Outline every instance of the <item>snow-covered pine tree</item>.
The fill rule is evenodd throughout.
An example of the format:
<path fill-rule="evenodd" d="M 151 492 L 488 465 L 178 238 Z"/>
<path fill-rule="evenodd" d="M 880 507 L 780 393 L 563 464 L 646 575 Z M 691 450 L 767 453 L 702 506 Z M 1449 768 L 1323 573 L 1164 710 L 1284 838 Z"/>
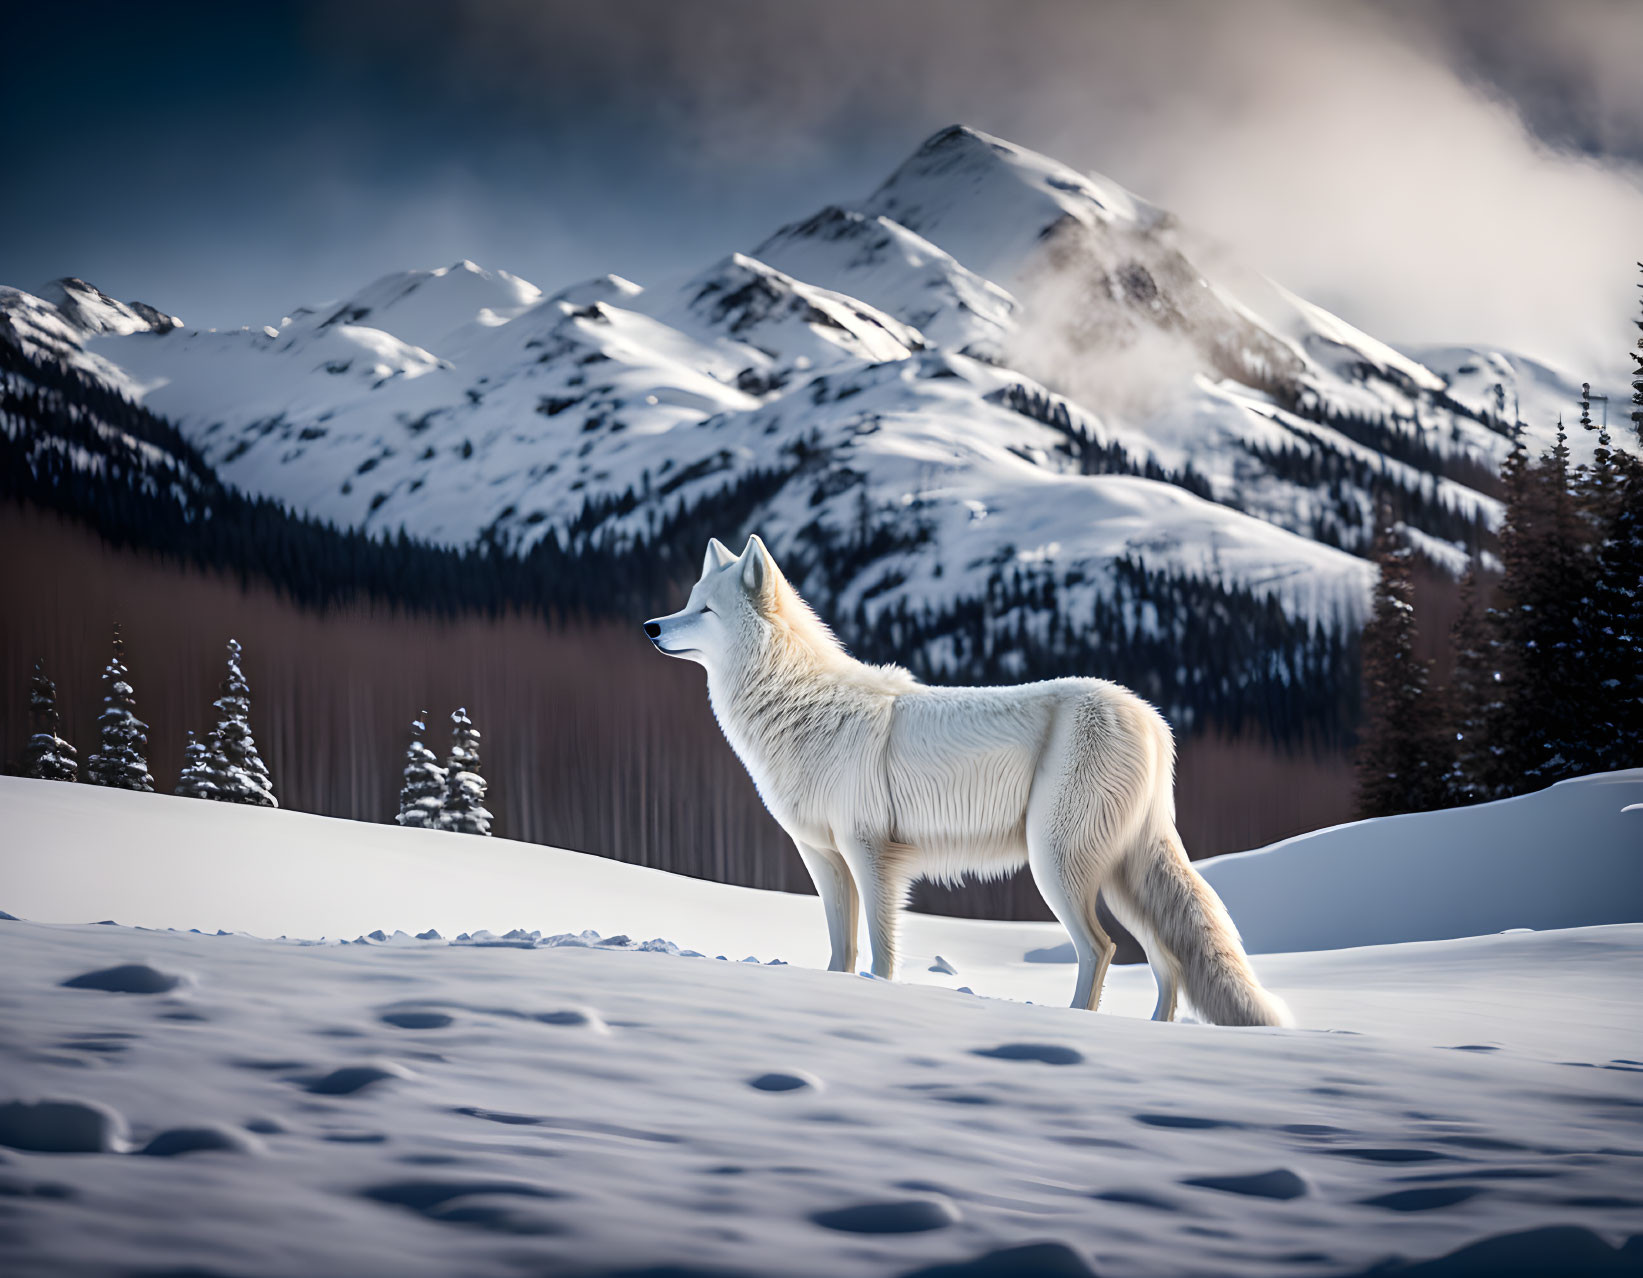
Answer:
<path fill-rule="evenodd" d="M 424 709 L 412 723 L 412 739 L 407 749 L 399 808 L 395 819 L 399 825 L 419 828 L 440 828 L 442 807 L 446 792 L 447 774 L 425 741 L 427 713 Z"/>
<path fill-rule="evenodd" d="M 75 748 L 58 734 L 59 716 L 56 706 L 56 685 L 44 674 L 41 662 L 37 660 L 30 686 L 30 707 L 31 735 L 25 745 L 19 772 L 24 777 L 72 782 L 77 779 L 78 766 Z"/>
<path fill-rule="evenodd" d="M 277 807 L 269 773 L 256 748 L 249 721 L 250 690 L 240 664 L 241 645 L 231 638 L 227 646 L 227 673 L 220 686 L 220 696 L 214 703 L 220 719 L 215 733 L 218 739 L 223 773 L 218 797 L 226 801 L 265 807 Z"/>
<path fill-rule="evenodd" d="M 1363 633 L 1362 646 L 1365 722 L 1357 753 L 1358 808 L 1361 818 L 1429 810 L 1444 805 L 1449 743 L 1444 740 L 1436 694 L 1429 684 L 1429 666 L 1414 655 L 1415 622 L 1409 552 L 1383 520 L 1377 531 L 1374 554 L 1380 573 L 1375 592 L 1374 612 Z"/>
<path fill-rule="evenodd" d="M 223 770 L 219 743 L 215 732 L 203 740 L 192 730 L 188 730 L 185 748 L 184 763 L 174 793 L 179 796 L 203 799 L 222 799 L 221 788 Z"/>
<path fill-rule="evenodd" d="M 473 726 L 464 707 L 452 713 L 452 746 L 446 769 L 446 789 L 439 827 L 454 832 L 489 835 L 492 813 L 484 807 L 487 784 L 480 774 L 479 733 Z"/>
<path fill-rule="evenodd" d="M 116 624 L 113 635 L 113 655 L 104 672 L 104 708 L 99 717 L 100 750 L 88 757 L 87 774 L 93 784 L 139 791 L 152 791 L 154 783 L 146 762 L 147 724 L 136 717 L 134 695 L 125 664 L 120 628 Z"/>

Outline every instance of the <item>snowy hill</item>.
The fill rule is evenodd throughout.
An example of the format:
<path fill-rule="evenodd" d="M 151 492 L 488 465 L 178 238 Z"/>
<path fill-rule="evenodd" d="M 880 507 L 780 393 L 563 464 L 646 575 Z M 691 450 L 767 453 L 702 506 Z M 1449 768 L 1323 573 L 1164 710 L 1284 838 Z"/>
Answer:
<path fill-rule="evenodd" d="M 647 289 L 610 275 L 544 298 L 533 284 L 470 264 L 391 275 L 346 298 L 232 331 L 196 331 L 149 307 L 115 302 L 74 280 L 31 294 L 0 289 L 1 333 L 30 353 L 63 359 L 172 420 L 226 482 L 336 524 L 457 545 L 617 544 L 706 501 L 748 511 L 741 530 L 759 527 L 797 580 L 854 641 L 894 621 L 937 667 L 962 647 L 953 618 L 984 611 L 982 648 L 1070 642 L 1118 586 L 1117 564 L 1277 600 L 1293 618 L 1331 622 L 1360 614 L 1371 571 L 1345 549 L 1364 547 L 1378 494 L 1433 557 L 1456 564 L 1500 519 L 1492 478 L 1509 445 L 1496 388 L 1523 412 L 1535 443 L 1550 437 L 1552 406 L 1573 404 L 1574 384 L 1549 368 L 1495 352 L 1436 352 L 1429 367 L 1264 280 L 1218 266 L 1174 218 L 1113 184 L 964 127 L 940 131 L 857 207 L 833 206 L 691 276 Z"/>
<path fill-rule="evenodd" d="M 751 955 L 821 962 L 819 905 L 523 845 L 172 798 L 0 778 L 9 836 L 0 857 L 0 905 L 47 920 L 116 914 L 119 925 L 1 920 L 0 1183 L 9 1205 L 1 1249 L 8 1274 L 214 1272 L 266 1278 L 297 1272 L 374 1276 L 693 1273 L 799 1276 L 1303 1274 L 1318 1278 L 1408 1272 L 1618 1274 L 1635 1270 L 1643 1213 L 1632 1183 L 1643 1147 L 1634 992 L 1643 973 L 1643 924 L 1591 927 L 1258 958 L 1260 972 L 1306 1029 L 1248 1031 L 1142 1021 L 1153 996 L 1145 967 L 1114 971 L 1101 1015 L 1063 1008 L 1070 969 L 1025 957 L 1047 927 L 915 918 L 912 984 L 734 960 Z M 1592 778 L 1462 816 L 1442 852 L 1480 867 L 1533 846 L 1577 901 L 1607 860 L 1612 899 L 1636 887 L 1612 836 L 1581 866 L 1543 836 L 1639 796 L 1643 773 Z M 603 928 L 609 938 L 475 934 L 462 943 L 397 935 L 330 946 L 129 927 L 195 921 L 297 933 L 374 923 Z M 1304 842 L 1241 859 L 1296 914 L 1341 908 L 1304 876 Z M 1390 861 L 1420 817 L 1322 832 L 1312 860 Z M 1388 916 L 1410 888 L 1398 873 L 1345 880 L 1363 918 Z M 724 946 L 726 963 L 608 935 Z M 958 975 L 920 972 L 935 943 Z M 958 984 L 1051 1007 L 930 987 Z"/>

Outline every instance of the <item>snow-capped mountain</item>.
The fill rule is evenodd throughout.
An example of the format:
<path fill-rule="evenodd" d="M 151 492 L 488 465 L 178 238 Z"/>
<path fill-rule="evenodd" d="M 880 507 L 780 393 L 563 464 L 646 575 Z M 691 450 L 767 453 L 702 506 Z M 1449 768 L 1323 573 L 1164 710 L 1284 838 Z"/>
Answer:
<path fill-rule="evenodd" d="M 689 277 L 648 289 L 612 274 L 554 294 L 470 263 L 391 275 L 342 300 L 234 331 L 194 330 L 150 307 L 116 302 L 76 279 L 31 294 L 0 289 L 0 311 L 23 350 L 64 360 L 169 418 L 227 482 L 337 524 L 461 545 L 483 540 L 523 550 L 551 533 L 563 542 L 641 534 L 676 511 L 757 480 L 762 495 L 751 519 L 829 614 L 867 625 L 891 611 L 957 609 L 1026 576 L 1054 595 L 1038 609 L 1084 626 L 1117 561 L 1275 597 L 1292 616 L 1326 620 L 1358 612 L 1373 572 L 1361 557 L 1378 495 L 1432 556 L 1457 562 L 1500 519 L 1492 478 L 1509 445 L 1509 414 L 1573 399 L 1574 387 L 1547 368 L 1494 352 L 1437 351 L 1423 364 L 1264 280 L 1198 266 L 1198 242 L 1170 216 L 1115 185 L 967 128 L 940 131 L 857 207 L 831 207 Z"/>

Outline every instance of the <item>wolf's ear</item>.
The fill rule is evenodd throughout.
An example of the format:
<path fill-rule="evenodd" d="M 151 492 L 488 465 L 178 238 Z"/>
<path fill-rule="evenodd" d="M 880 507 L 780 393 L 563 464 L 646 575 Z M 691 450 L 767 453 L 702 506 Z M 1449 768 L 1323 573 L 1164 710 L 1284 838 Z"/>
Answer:
<path fill-rule="evenodd" d="M 758 535 L 752 535 L 749 540 L 740 559 L 742 583 L 747 592 L 762 603 L 773 589 L 776 575 L 776 565 Z"/>
<path fill-rule="evenodd" d="M 702 568 L 702 575 L 704 579 L 708 574 L 735 562 L 738 557 L 716 538 L 710 538 Z"/>

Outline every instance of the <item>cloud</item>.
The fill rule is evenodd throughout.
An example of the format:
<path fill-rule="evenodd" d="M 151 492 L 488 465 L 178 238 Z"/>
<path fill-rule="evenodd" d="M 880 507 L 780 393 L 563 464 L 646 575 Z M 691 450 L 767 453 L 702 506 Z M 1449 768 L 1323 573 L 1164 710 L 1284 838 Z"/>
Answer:
<path fill-rule="evenodd" d="M 1612 375 L 1621 368 L 1635 298 L 1633 263 L 1643 250 L 1643 171 L 1629 161 L 1554 147 L 1529 132 L 1517 107 L 1467 84 L 1449 65 L 1364 12 L 1353 17 L 1319 6 L 1223 30 L 1202 54 L 1215 78 L 1213 90 L 1175 97 L 1142 129 L 1096 142 L 1110 148 L 1118 175 L 1294 290 L 1387 340 L 1417 342 L 1463 340 L 1495 344 L 1561 361 L 1583 376 Z M 1072 130 L 1064 147 L 1080 145 Z"/>
<path fill-rule="evenodd" d="M 461 255 L 518 272 L 548 289 L 603 269 L 650 281 L 760 240 L 780 222 L 861 197 L 934 129 L 962 120 L 1129 185 L 1293 289 L 1390 341 L 1485 341 L 1552 358 L 1581 373 L 1621 370 L 1635 312 L 1632 264 L 1643 251 L 1643 28 L 1635 0 L 1339 0 L 1009 0 L 608 0 L 400 0 L 391 15 L 371 0 L 235 9 L 230 23 L 212 8 L 87 23 L 66 7 L 36 6 L 4 93 L 26 122 L 12 157 L 14 186 L 35 196 L 0 209 L 0 279 L 28 285 L 49 274 L 82 273 L 205 322 L 256 320 L 317 294 L 345 292 L 389 266 L 441 265 Z M 131 105 L 165 84 L 165 128 Z"/>
<path fill-rule="evenodd" d="M 1288 286 L 1394 342 L 1481 341 L 1533 352 L 1584 370 L 1619 370 L 1627 341 L 1633 262 L 1643 251 L 1643 22 L 1627 4 L 1417 3 L 1106 3 L 832 0 L 826 5 L 721 0 L 709 6 L 643 2 L 593 7 L 516 1 L 458 8 L 430 7 L 399 28 L 413 44 L 436 37 L 447 51 L 444 88 L 511 117 L 564 127 L 568 112 L 649 132 L 707 205 L 728 174 L 737 193 L 751 180 L 861 192 L 932 128 L 960 119 L 1116 179 L 1179 214 Z"/>

